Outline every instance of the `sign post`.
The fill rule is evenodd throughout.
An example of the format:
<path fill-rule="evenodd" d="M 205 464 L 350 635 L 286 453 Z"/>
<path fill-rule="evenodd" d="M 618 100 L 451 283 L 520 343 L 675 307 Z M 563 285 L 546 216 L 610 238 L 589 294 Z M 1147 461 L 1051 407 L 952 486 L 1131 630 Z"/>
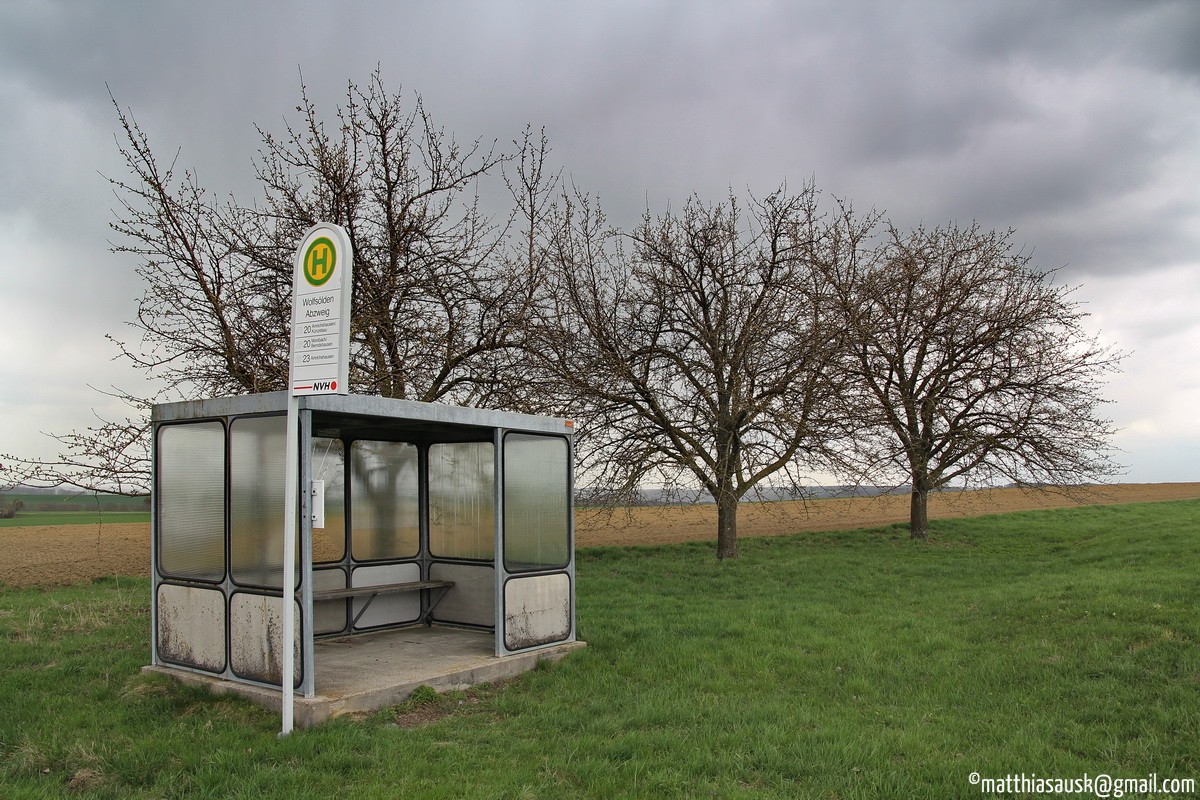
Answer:
<path fill-rule="evenodd" d="M 282 721 L 280 737 L 292 732 L 294 718 L 296 517 L 299 479 L 298 400 L 299 395 L 348 394 L 350 313 L 351 309 L 353 252 L 348 235 L 340 226 L 320 222 L 306 232 L 297 251 L 294 264 L 289 386 L 286 433 L 282 598 L 282 663 L 281 667 Z"/>

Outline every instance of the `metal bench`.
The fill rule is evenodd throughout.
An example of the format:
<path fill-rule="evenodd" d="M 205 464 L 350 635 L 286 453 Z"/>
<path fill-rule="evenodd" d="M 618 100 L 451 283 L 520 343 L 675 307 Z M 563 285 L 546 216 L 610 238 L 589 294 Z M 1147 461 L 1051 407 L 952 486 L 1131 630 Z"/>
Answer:
<path fill-rule="evenodd" d="M 376 597 L 381 594 L 426 590 L 440 590 L 435 593 L 431 591 L 429 606 L 421 621 L 427 624 L 435 608 L 455 582 L 446 580 L 424 580 L 407 582 L 354 587 L 314 590 L 312 594 L 314 602 L 328 600 L 367 596 L 367 600 L 354 617 L 349 627 L 353 628 Z"/>

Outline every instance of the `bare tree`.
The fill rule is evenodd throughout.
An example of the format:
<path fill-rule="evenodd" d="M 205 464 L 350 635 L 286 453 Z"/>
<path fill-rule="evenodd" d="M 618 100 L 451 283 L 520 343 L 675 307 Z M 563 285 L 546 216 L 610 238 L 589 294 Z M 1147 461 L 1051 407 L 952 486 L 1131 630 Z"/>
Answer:
<path fill-rule="evenodd" d="M 355 253 L 351 386 L 358 392 L 420 400 L 476 404 L 489 399 L 496 388 L 477 362 L 485 355 L 516 349 L 529 283 L 499 267 L 496 252 L 505 231 L 480 210 L 476 182 L 499 166 L 503 158 L 477 141 L 463 148 L 435 125 L 418 97 L 410 109 L 399 93 L 389 93 L 376 72 L 365 90 L 351 84 L 331 134 L 302 86 L 299 123 L 287 124 L 281 136 L 260 129 L 263 145 L 255 174 L 264 191 L 263 205 L 212 204 L 189 172 L 174 186 L 174 168 L 160 169 L 142 131 L 124 114 L 119 115 L 127 143 L 121 150 L 136 181 L 115 181 L 123 196 L 123 212 L 113 228 L 123 237 L 115 249 L 136 254 L 147 289 L 134 324 L 141 340 L 121 351 L 136 364 L 204 395 L 281 389 L 286 383 L 292 261 L 295 245 L 306 228 L 320 220 L 345 226 Z"/>
<path fill-rule="evenodd" d="M 119 418 L 108 419 L 97 416 L 96 423 L 83 429 L 52 436 L 60 445 L 60 452 L 55 459 L 29 459 L 8 455 L 2 456 L 6 463 L 0 464 L 0 480 L 9 485 L 42 486 L 68 485 L 87 491 L 98 491 L 126 495 L 145 495 L 151 491 L 148 401 L 122 393 L 101 392 L 122 400 L 130 409 L 130 414 Z"/>
<path fill-rule="evenodd" d="M 551 279 L 545 283 L 540 324 L 532 335 L 552 393 L 579 416 L 580 478 L 624 498 L 643 485 L 707 491 L 715 499 L 718 511 L 717 558 L 736 558 L 736 519 L 739 500 L 771 478 L 796 487 L 804 465 L 830 457 L 844 421 L 833 402 L 838 396 L 831 365 L 839 339 L 826 314 L 822 288 L 811 267 L 811 254 L 824 238 L 812 185 L 795 195 L 781 189 L 743 212 L 736 197 L 710 207 L 693 198 L 681 212 L 646 217 L 632 235 L 610 230 L 595 203 L 577 193 L 563 198 L 547 240 Z"/>
<path fill-rule="evenodd" d="M 1106 452 L 1112 425 L 1100 415 L 1102 381 L 1118 365 L 1122 355 L 1100 344 L 1081 327 L 1085 315 L 1070 288 L 1053 284 L 1052 275 L 1032 269 L 1029 256 L 1013 247 L 1012 232 L 987 231 L 977 226 L 918 229 L 906 234 L 890 227 L 884 240 L 874 248 L 826 265 L 826 276 L 837 297 L 857 389 L 873 408 L 861 415 L 862 431 L 879 466 L 906 475 L 911 482 L 911 537 L 927 538 L 929 493 L 957 481 L 1067 485 L 1111 476 L 1117 469 Z"/>
<path fill-rule="evenodd" d="M 252 205 L 215 201 L 194 172 L 160 160 L 136 120 L 114 102 L 120 127 L 118 145 L 129 174 L 111 180 L 117 195 L 114 252 L 133 255 L 145 288 L 132 324 L 133 338 L 113 338 L 125 359 L 166 386 L 173 399 L 277 390 L 286 387 L 293 252 L 304 230 L 319 220 L 346 227 L 355 255 L 351 341 L 351 388 L 357 392 L 433 402 L 510 407 L 522 404 L 510 375 L 520 356 L 534 285 L 525 261 L 505 255 L 512 217 L 495 220 L 481 209 L 478 181 L 496 173 L 507 157 L 477 140 L 463 147 L 435 124 L 418 96 L 410 105 L 399 93 L 387 91 L 377 70 L 363 89 L 352 83 L 328 126 L 302 85 L 297 117 L 278 134 L 262 129 L 256 175 L 264 195 Z M 15 479 L 43 483 L 65 482 L 108 490 L 145 487 L 145 422 L 131 419 L 58 436 L 66 451 L 54 462 L 6 457 Z M 145 411 L 156 398 L 130 398 Z M 129 472 L 141 474 L 141 482 L 129 483 Z M 525 147 L 536 147 L 527 132 Z"/>

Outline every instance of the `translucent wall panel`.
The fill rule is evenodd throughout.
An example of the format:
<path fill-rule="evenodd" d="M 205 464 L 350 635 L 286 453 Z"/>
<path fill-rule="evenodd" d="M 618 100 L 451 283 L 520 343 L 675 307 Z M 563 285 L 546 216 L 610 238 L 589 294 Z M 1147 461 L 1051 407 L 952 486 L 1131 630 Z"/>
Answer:
<path fill-rule="evenodd" d="M 323 528 L 314 528 L 312 532 L 313 563 L 337 562 L 343 558 L 345 550 L 345 488 L 344 469 L 345 457 L 343 443 L 338 439 L 314 437 L 312 441 L 312 480 L 324 482 L 325 524 Z"/>
<path fill-rule="evenodd" d="M 351 498 L 352 555 L 355 560 L 373 560 L 414 557 L 418 554 L 419 537 L 418 447 L 407 443 L 378 441 L 354 441 L 350 447 L 351 469 Z"/>
<path fill-rule="evenodd" d="M 506 567 L 511 571 L 534 570 L 567 566 L 569 557 L 569 508 L 568 455 L 567 442 L 559 437 L 518 434 L 507 434 L 504 439 L 504 556 Z"/>
<path fill-rule="evenodd" d="M 158 560 L 161 573 L 184 578 L 218 581 L 223 578 L 225 565 L 224 535 L 225 523 L 225 439 L 223 426 L 218 421 L 161 426 L 158 431 L 156 502 L 158 530 Z"/>
<path fill-rule="evenodd" d="M 567 639 L 571 631 L 571 590 L 569 577 L 563 573 L 511 579 L 504 586 L 504 634 L 506 647 L 511 650 L 517 650 Z"/>
<path fill-rule="evenodd" d="M 224 670 L 226 662 L 226 619 L 224 593 L 219 589 L 163 584 L 158 587 L 156 627 L 158 657 L 163 660 L 219 673 Z"/>
<path fill-rule="evenodd" d="M 283 658 L 282 605 L 282 598 L 236 591 L 232 596 L 229 609 L 231 666 L 235 674 L 240 677 L 275 684 L 281 684 Z M 301 653 L 301 612 L 297 602 L 293 612 L 294 628 L 293 671 L 294 685 L 300 684 L 303 663 Z"/>
<path fill-rule="evenodd" d="M 285 481 L 285 457 L 286 419 L 283 415 L 234 419 L 230 431 L 230 492 L 231 566 L 233 579 L 241 584 L 264 587 L 280 587 L 283 556 L 283 504 Z"/>
<path fill-rule="evenodd" d="M 492 560 L 494 556 L 495 528 L 494 468 L 494 448 L 491 442 L 436 443 L 430 446 L 428 460 L 430 550 L 434 557 Z"/>

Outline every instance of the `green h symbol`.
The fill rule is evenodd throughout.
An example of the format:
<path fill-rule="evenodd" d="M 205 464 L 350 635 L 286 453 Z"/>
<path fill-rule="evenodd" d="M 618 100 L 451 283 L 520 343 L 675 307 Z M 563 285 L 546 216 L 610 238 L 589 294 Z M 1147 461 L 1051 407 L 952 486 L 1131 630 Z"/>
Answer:
<path fill-rule="evenodd" d="M 333 272 L 336 261 L 336 252 L 331 241 L 325 237 L 321 237 L 313 241 L 305 254 L 304 271 L 306 280 L 310 285 L 319 286 L 325 283 Z"/>

